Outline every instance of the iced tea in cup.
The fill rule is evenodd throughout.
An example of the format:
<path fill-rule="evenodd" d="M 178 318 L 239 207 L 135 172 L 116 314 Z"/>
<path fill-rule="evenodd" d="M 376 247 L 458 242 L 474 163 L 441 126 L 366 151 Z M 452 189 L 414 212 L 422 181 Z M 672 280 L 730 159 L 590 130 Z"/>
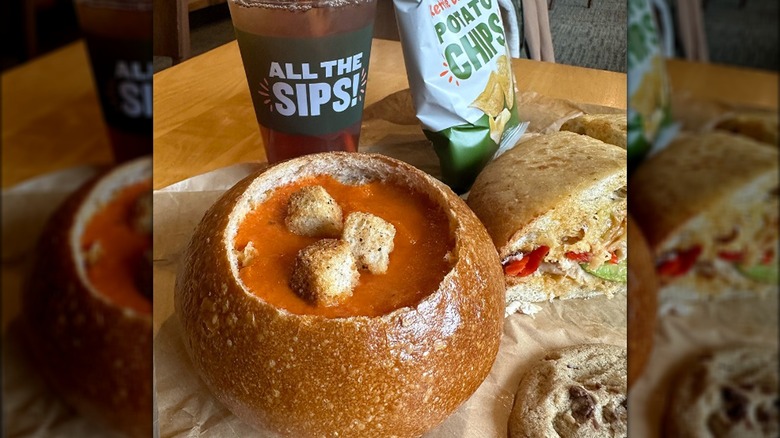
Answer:
<path fill-rule="evenodd" d="M 120 162 L 152 153 L 152 85 L 153 67 L 152 44 L 152 15 L 153 0 L 74 0 L 81 29 L 86 41 L 95 82 L 112 145 L 115 161 Z"/>
<path fill-rule="evenodd" d="M 359 139 L 376 5 L 376 0 L 228 0 L 231 15 L 268 161 L 272 163 L 306 154 L 327 151 L 356 151 Z"/>

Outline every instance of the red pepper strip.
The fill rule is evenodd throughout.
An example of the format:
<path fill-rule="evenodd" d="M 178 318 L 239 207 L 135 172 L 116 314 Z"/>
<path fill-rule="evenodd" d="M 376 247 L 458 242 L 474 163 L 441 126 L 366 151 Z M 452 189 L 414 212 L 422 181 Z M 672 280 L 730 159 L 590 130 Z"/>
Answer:
<path fill-rule="evenodd" d="M 590 253 L 586 252 L 581 253 L 573 252 L 569 251 L 571 252 L 566 252 L 565 255 L 568 259 L 582 263 L 586 263 L 591 261 L 590 260 L 592 256 Z"/>
<path fill-rule="evenodd" d="M 611 257 L 609 261 L 609 263 L 616 264 L 620 261 L 619 260 L 617 255 L 614 251 L 612 252 L 611 253 Z"/>
<path fill-rule="evenodd" d="M 511 262 L 505 267 L 505 274 L 511 276 L 524 277 L 533 274 L 539 267 L 542 261 L 549 251 L 549 247 L 545 246 L 540 246 L 532 251 L 531 253 L 525 255 L 522 259 Z"/>
<path fill-rule="evenodd" d="M 742 260 L 744 256 L 742 252 L 738 251 L 718 251 L 718 257 L 727 261 L 734 262 L 738 262 Z"/>
<path fill-rule="evenodd" d="M 761 261 L 761 264 L 767 265 L 771 263 L 773 261 L 774 257 L 774 250 L 770 249 L 765 252 L 763 257 Z"/>
<path fill-rule="evenodd" d="M 679 252 L 670 259 L 663 262 L 657 268 L 658 273 L 665 276 L 677 276 L 682 275 L 689 271 L 695 263 L 702 250 L 701 246 L 695 246 L 687 250 Z"/>
<path fill-rule="evenodd" d="M 524 268 L 528 262 L 529 258 L 525 256 L 521 259 L 515 260 L 506 265 L 504 269 L 505 274 L 509 276 L 517 276 Z"/>
<path fill-rule="evenodd" d="M 681 261 L 679 257 L 675 256 L 675 257 L 665 261 L 657 266 L 657 271 L 659 275 L 666 276 L 673 276 L 680 275 L 681 267 Z"/>
<path fill-rule="evenodd" d="M 528 262 L 519 276 L 524 277 L 533 274 L 537 270 L 545 256 L 549 253 L 549 247 L 545 246 L 540 246 L 533 251 L 527 256 Z"/>

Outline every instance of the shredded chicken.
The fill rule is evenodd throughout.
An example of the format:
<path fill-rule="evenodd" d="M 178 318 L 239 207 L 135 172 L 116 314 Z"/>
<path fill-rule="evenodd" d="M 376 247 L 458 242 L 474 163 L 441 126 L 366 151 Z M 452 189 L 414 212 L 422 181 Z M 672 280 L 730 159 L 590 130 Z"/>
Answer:
<path fill-rule="evenodd" d="M 557 262 L 545 262 L 540 265 L 538 272 L 545 274 L 561 275 L 569 277 L 581 283 L 587 282 L 590 275 L 582 269 L 580 265 L 576 262 L 568 259 L 564 259 Z"/>

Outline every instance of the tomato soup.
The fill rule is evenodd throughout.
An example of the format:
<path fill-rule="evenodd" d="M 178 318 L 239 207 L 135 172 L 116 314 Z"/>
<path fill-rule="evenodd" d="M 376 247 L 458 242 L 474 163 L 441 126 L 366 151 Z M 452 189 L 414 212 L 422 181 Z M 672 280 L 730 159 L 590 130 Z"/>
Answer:
<path fill-rule="evenodd" d="M 379 316 L 405 306 L 413 306 L 435 291 L 453 264 L 446 255 L 455 245 L 449 226 L 449 221 L 443 210 L 425 196 L 406 188 L 375 181 L 359 185 L 346 185 L 329 176 L 318 176 L 304 179 L 276 189 L 265 202 L 247 214 L 240 225 L 234 242 L 236 250 L 241 251 L 251 240 L 257 251 L 252 263 L 239 271 L 240 279 L 249 290 L 273 306 L 298 314 L 314 314 L 329 317 L 364 316 Z M 359 282 L 352 295 L 337 306 L 316 306 L 299 297 L 289 286 L 295 259 L 299 251 L 320 238 L 295 235 L 285 227 L 288 200 L 293 193 L 304 186 L 319 185 L 325 188 L 341 207 L 344 218 L 356 211 L 371 213 L 391 223 L 396 229 L 394 248 L 390 255 L 387 273 L 375 275 L 361 270 Z"/>
<path fill-rule="evenodd" d="M 152 269 L 143 261 L 144 253 L 151 248 L 151 235 L 140 230 L 133 225 L 135 206 L 141 196 L 151 191 L 151 180 L 134 184 L 120 190 L 108 204 L 104 206 L 89 220 L 81 237 L 82 250 L 85 255 L 87 276 L 92 285 L 103 295 L 118 306 L 132 309 L 145 314 L 151 313 L 151 302 L 139 289 L 136 281 L 139 269 Z M 87 255 L 94 250 L 94 245 L 100 245 L 94 256 Z"/>

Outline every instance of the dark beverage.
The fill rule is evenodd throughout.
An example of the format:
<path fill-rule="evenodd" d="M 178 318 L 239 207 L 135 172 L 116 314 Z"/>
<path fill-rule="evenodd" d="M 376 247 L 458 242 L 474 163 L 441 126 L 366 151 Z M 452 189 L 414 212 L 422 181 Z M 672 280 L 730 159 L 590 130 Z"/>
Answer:
<path fill-rule="evenodd" d="M 361 126 L 361 121 L 334 134 L 319 136 L 313 136 L 290 134 L 260 125 L 260 130 L 268 161 L 272 163 L 312 153 L 331 151 L 338 151 L 357 152 Z"/>
<path fill-rule="evenodd" d="M 376 5 L 376 0 L 318 1 L 277 1 L 229 0 L 229 5 L 246 73 L 255 111 L 269 162 L 275 162 L 309 153 L 329 151 L 356 151 L 359 139 Z"/>
<path fill-rule="evenodd" d="M 152 50 L 152 0 L 141 1 L 119 0 L 76 0 L 76 5 L 79 21 L 87 44 L 96 86 L 107 125 L 116 161 L 120 162 L 152 153 L 152 79 L 153 73 Z"/>

